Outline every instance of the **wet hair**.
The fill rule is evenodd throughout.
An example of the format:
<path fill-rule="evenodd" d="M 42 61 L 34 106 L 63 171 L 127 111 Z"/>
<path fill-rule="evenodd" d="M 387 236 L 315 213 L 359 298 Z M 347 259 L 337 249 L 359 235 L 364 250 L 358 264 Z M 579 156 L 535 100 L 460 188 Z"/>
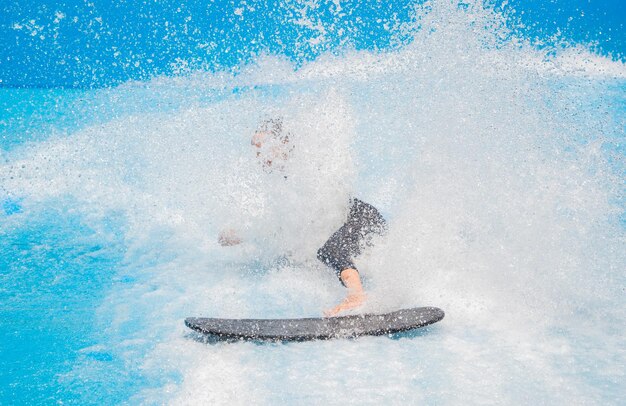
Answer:
<path fill-rule="evenodd" d="M 275 117 L 262 120 L 259 124 L 257 128 L 257 132 L 267 133 L 272 138 L 286 144 L 290 141 L 291 134 L 288 132 L 284 132 L 283 117 Z"/>

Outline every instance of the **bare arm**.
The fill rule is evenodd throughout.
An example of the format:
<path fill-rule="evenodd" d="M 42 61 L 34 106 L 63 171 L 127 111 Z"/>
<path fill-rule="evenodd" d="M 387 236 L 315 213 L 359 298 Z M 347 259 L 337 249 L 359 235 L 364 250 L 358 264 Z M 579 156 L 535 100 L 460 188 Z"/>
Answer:
<path fill-rule="evenodd" d="M 227 229 L 220 232 L 218 238 L 218 243 L 222 246 L 231 246 L 240 244 L 242 242 L 241 238 L 237 236 L 235 230 L 231 229 Z"/>

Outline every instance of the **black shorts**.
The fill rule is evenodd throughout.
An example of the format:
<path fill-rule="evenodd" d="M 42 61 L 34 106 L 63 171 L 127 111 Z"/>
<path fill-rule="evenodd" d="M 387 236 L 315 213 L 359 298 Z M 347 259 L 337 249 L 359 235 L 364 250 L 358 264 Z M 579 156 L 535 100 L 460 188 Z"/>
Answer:
<path fill-rule="evenodd" d="M 363 247 L 369 245 L 373 235 L 383 235 L 387 230 L 387 223 L 383 217 L 376 208 L 360 200 L 353 198 L 349 214 L 347 220 L 326 242 L 317 252 L 318 259 L 334 269 L 340 279 L 340 275 L 342 271 L 349 268 L 357 270 L 352 260 L 361 253 Z"/>

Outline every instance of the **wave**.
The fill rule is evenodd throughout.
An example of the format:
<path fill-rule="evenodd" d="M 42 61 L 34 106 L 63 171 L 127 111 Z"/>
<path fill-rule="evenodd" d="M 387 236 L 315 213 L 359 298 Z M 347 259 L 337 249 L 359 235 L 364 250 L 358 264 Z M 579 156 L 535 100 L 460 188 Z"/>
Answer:
<path fill-rule="evenodd" d="M 109 365 L 111 357 L 133 367 L 146 383 L 125 391 L 132 402 L 245 402 L 265 403 L 328 400 L 389 400 L 481 403 L 487 399 L 503 403 L 608 402 L 620 398 L 618 365 L 623 358 L 616 322 L 625 318 L 622 302 L 623 245 L 621 172 L 614 143 L 624 135 L 618 106 L 625 71 L 623 64 L 569 46 L 557 52 L 539 50 L 512 34 L 502 16 L 477 4 L 465 9 L 441 0 L 427 3 L 428 13 L 417 11 L 414 25 L 398 28 L 413 35 L 411 44 L 387 51 L 357 51 L 323 56 L 296 69 L 286 58 L 266 55 L 232 73 L 203 71 L 127 84 L 98 93 L 111 112 L 81 128 L 3 152 L 0 161 L 2 193 L 20 205 L 0 218 L 3 229 L 24 227 L 30 215 L 57 205 L 69 205 L 90 228 L 105 235 L 113 218 L 126 252 L 116 277 L 131 279 L 108 290 L 94 317 L 111 322 L 109 328 L 96 335 L 98 353 L 114 354 L 76 362 L 62 380 L 73 384 Z M 292 217 L 271 217 L 271 224 L 282 222 L 287 242 L 314 250 L 296 222 L 302 212 L 322 213 L 321 203 L 334 197 L 332 187 L 341 187 L 380 208 L 390 220 L 390 234 L 357 260 L 370 293 L 369 311 L 417 305 L 435 305 L 446 309 L 446 322 L 423 337 L 393 339 L 381 338 L 279 346 L 205 345 L 188 336 L 181 319 L 187 316 L 272 317 L 317 315 L 344 294 L 333 273 L 305 253 L 281 256 L 283 245 L 270 242 L 261 228 L 252 228 L 252 243 L 226 249 L 216 240 L 224 219 L 241 221 L 270 204 L 285 204 Z M 309 176 L 297 186 L 298 199 L 282 199 L 255 161 L 249 139 L 261 119 L 278 114 L 291 120 L 301 147 L 296 170 L 320 169 L 320 178 Z M 338 388 L 355 385 L 362 389 L 341 395 Z M 155 101 L 176 100 L 176 104 L 154 106 Z"/>

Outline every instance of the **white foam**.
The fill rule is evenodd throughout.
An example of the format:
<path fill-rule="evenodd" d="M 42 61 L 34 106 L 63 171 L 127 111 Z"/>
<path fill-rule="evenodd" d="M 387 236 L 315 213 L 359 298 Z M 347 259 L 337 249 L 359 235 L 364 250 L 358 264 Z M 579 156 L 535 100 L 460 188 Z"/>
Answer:
<path fill-rule="evenodd" d="M 623 320 L 623 230 L 616 222 L 621 183 L 602 150 L 603 141 L 623 134 L 610 101 L 599 94 L 610 77 L 623 78 L 623 64 L 567 48 L 550 59 L 521 40 L 511 39 L 500 17 L 475 5 L 467 12 L 440 0 L 428 15 L 416 14 L 422 28 L 414 32 L 414 42 L 399 50 L 380 53 L 352 52 L 342 56 L 323 57 L 296 71 L 281 58 L 263 57 L 237 75 L 202 73 L 113 89 L 128 99 L 154 86 L 164 93 L 203 86 L 229 89 L 244 85 L 274 85 L 272 94 L 250 90 L 213 102 L 200 102 L 195 96 L 179 111 L 125 117 L 5 154 L 0 169 L 3 188 L 11 196 L 23 196 L 25 213 L 60 199 L 81 212 L 95 229 L 113 211 L 125 216 L 126 268 L 138 281 L 108 293 L 98 317 L 112 321 L 103 346 L 132 365 L 141 362 L 143 374 L 156 385 L 134 396 L 133 403 L 310 403 L 367 402 L 460 404 L 605 403 L 620 395 L 618 381 L 625 356 L 613 324 Z M 181 320 L 187 316 L 248 317 L 291 317 L 316 315 L 342 298 L 343 291 L 332 272 L 316 262 L 314 249 L 325 236 L 298 235 L 299 210 L 321 210 L 327 200 L 345 196 L 347 188 L 365 200 L 386 208 L 391 233 L 357 261 L 371 296 L 370 310 L 434 304 L 446 310 L 446 318 L 430 333 L 410 339 L 366 338 L 361 340 L 258 346 L 251 343 L 206 345 L 189 338 Z M 217 234 L 225 221 L 265 214 L 278 194 L 259 187 L 265 181 L 248 143 L 260 117 L 279 113 L 290 119 L 303 147 L 296 167 L 310 179 L 296 186 L 298 196 L 285 203 L 294 215 L 280 218 L 290 230 L 281 242 L 269 241 L 260 229 L 250 227 L 253 243 L 227 249 L 217 245 Z M 295 241 L 303 250 L 289 261 L 277 261 L 276 253 Z M 79 364 L 72 375 L 78 380 L 85 371 Z M 320 178 L 309 177 L 311 167 L 320 169 Z M 180 379 L 164 378 L 165 370 L 180 375 Z M 276 224 L 280 210 L 268 217 Z M 589 355 L 584 348 L 603 348 Z"/>

